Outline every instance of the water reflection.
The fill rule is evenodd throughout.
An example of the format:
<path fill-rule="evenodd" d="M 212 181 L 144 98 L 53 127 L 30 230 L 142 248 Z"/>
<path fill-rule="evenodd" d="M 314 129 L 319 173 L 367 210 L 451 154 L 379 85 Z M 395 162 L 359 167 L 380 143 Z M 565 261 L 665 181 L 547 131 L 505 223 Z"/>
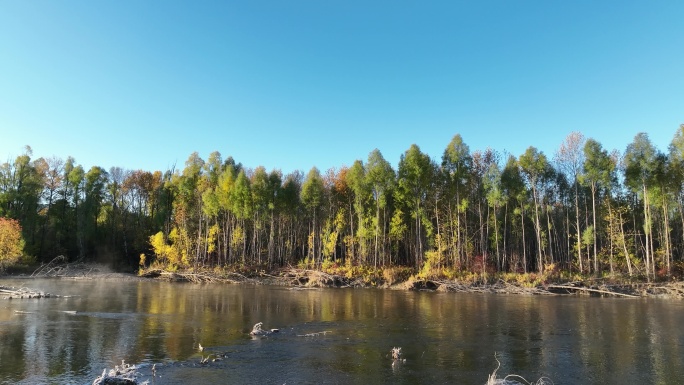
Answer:
<path fill-rule="evenodd" d="M 190 379 L 200 383 L 439 383 L 482 384 L 497 365 L 494 355 L 502 362 L 498 374 L 516 373 L 533 380 L 546 375 L 557 384 L 592 383 L 675 383 L 684 376 L 684 335 L 680 325 L 684 324 L 684 305 L 680 302 L 649 300 L 539 297 L 382 291 L 378 290 L 289 290 L 282 287 L 197 285 L 151 282 L 40 280 L 24 281 L 3 281 L 2 285 L 29 286 L 51 292 L 78 297 L 4 301 L 0 303 L 0 383 L 87 383 L 105 368 L 122 362 L 161 362 L 172 360 L 199 362 L 200 354 L 226 353 L 228 359 L 211 367 L 178 367 L 165 373 L 164 384 L 181 384 Z M 264 339 L 251 340 L 247 334 L 256 322 L 263 322 L 265 328 L 280 328 L 282 332 Z M 406 363 L 392 367 L 390 348 L 401 347 Z M 208 348 L 202 353 L 196 349 L 199 343 Z"/>

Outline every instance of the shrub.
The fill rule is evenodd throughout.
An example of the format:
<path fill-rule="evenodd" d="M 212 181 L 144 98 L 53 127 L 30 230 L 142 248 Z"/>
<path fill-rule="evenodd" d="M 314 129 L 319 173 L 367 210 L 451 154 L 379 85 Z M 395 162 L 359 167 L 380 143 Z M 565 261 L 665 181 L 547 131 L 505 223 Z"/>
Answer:
<path fill-rule="evenodd" d="M 399 282 L 403 282 L 407 281 L 414 272 L 413 268 L 396 266 L 394 267 L 386 267 L 382 269 L 382 275 L 385 282 L 389 285 Z"/>

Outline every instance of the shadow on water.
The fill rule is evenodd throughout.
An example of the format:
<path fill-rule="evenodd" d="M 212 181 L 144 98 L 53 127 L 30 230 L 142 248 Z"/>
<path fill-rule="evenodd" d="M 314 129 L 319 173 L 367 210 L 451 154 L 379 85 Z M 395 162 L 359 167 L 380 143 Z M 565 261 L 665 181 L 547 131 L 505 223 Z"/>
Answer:
<path fill-rule="evenodd" d="M 223 383 L 257 384 L 440 383 L 484 384 L 497 365 L 494 353 L 500 362 L 499 378 L 513 372 L 532 380 L 543 376 L 553 379 L 555 384 L 598 383 L 669 383 L 684 376 L 684 304 L 674 301 L 434 293 L 360 289 L 291 290 L 280 287 L 229 285 L 201 285 L 161 282 L 38 280 L 4 280 L 3 285 L 36 287 L 42 290 L 75 297 L 0 302 L 0 382 L 4 384 L 63 383 L 85 384 L 122 361 L 144 364 L 140 372 L 149 376 L 152 363 L 156 363 L 156 375 L 150 384 Z M 256 322 L 263 322 L 265 328 L 280 328 L 280 332 L 264 338 L 251 338 L 248 333 Z M 406 362 L 393 365 L 390 350 L 400 346 Z"/>

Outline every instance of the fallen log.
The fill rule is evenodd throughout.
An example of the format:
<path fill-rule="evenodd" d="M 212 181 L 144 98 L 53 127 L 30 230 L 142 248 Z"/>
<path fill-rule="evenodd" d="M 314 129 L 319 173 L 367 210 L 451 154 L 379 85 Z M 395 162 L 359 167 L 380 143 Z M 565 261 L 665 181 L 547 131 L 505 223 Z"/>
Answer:
<path fill-rule="evenodd" d="M 566 285 L 547 285 L 546 288 L 549 289 L 559 289 L 581 291 L 591 293 L 605 294 L 610 295 L 626 297 L 631 298 L 639 298 L 639 296 L 630 294 L 623 293 L 607 290 L 595 289 L 591 288 L 574 286 Z"/>
<path fill-rule="evenodd" d="M 43 292 L 32 289 L 26 288 L 19 288 L 0 286 L 0 294 L 4 294 L 3 295 L 2 299 L 34 299 L 56 297 L 60 296 Z"/>

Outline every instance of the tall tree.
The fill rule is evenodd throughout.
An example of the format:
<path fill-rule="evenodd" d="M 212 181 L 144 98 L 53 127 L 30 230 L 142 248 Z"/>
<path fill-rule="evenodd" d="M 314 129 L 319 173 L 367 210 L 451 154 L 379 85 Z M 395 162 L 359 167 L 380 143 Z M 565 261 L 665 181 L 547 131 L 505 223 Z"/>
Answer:
<path fill-rule="evenodd" d="M 498 211 L 505 203 L 505 198 L 502 183 L 502 172 L 497 162 L 495 162 L 490 164 L 483 177 L 483 182 L 487 203 L 493 210 L 491 217 L 494 223 L 495 252 L 497 269 L 501 270 L 503 267 L 499 245 L 500 245 L 500 226 L 498 222 Z"/>
<path fill-rule="evenodd" d="M 362 263 L 366 263 L 369 254 L 368 245 L 370 221 L 366 213 L 371 197 L 371 193 L 368 181 L 366 168 L 361 160 L 356 160 L 346 174 L 346 180 L 353 194 L 353 210 L 356 214 L 356 229 L 351 221 L 352 231 L 352 240 L 354 243 L 352 247 L 352 253 L 355 258 Z M 354 247 L 358 244 L 358 248 Z"/>
<path fill-rule="evenodd" d="M 679 216 L 681 232 L 680 238 L 680 242 L 684 242 L 684 124 L 682 124 L 676 132 L 669 147 L 670 177 L 674 188 Z M 680 255 L 683 253 L 680 250 Z"/>
<path fill-rule="evenodd" d="M 466 190 L 470 181 L 472 164 L 472 159 L 469 148 L 463 141 L 460 135 L 456 134 L 448 145 L 443 154 L 442 159 L 441 171 L 446 184 L 447 204 L 450 232 L 450 237 L 454 243 L 450 248 L 455 253 L 452 257 L 454 265 L 460 265 L 466 253 L 465 244 L 464 240 L 468 238 L 467 229 L 467 220 L 466 209 L 468 205 Z"/>
<path fill-rule="evenodd" d="M 374 259 L 374 266 L 378 266 L 379 248 L 379 239 L 382 235 L 381 243 L 383 247 L 382 251 L 384 256 L 384 251 L 386 228 L 386 217 L 383 215 L 382 221 L 380 216 L 381 210 L 384 214 L 388 203 L 389 194 L 394 186 L 396 175 L 390 163 L 386 161 L 379 150 L 375 149 L 368 155 L 367 170 L 367 176 L 368 184 L 372 192 L 375 209 L 375 215 L 374 228 L 375 236 Z"/>
<path fill-rule="evenodd" d="M 239 227 L 234 230 L 234 235 L 237 233 L 234 244 L 236 245 L 241 241 L 242 245 L 241 258 L 244 265 L 247 261 L 247 233 L 246 220 L 251 219 L 254 212 L 250 182 L 246 175 L 245 171 L 241 169 L 236 179 L 231 194 L 232 211 L 240 223 Z"/>
<path fill-rule="evenodd" d="M 519 162 L 522 171 L 525 176 L 532 191 L 534 204 L 535 213 L 534 220 L 537 244 L 538 266 L 538 271 L 542 274 L 544 269 L 543 250 L 543 246 L 541 234 L 540 210 L 541 202 L 541 188 L 548 178 L 552 175 L 553 171 L 545 155 L 534 147 L 529 147 L 524 154 L 520 155 Z"/>
<path fill-rule="evenodd" d="M 644 248 L 647 273 L 647 277 L 655 276 L 655 270 L 652 228 L 652 222 L 650 194 L 655 172 L 657 151 L 651 142 L 646 133 L 639 133 L 627 147 L 624 158 L 625 168 L 625 183 L 631 190 L 642 197 L 643 205 L 644 235 L 645 243 Z"/>
<path fill-rule="evenodd" d="M 103 206 L 105 197 L 105 186 L 107 185 L 108 175 L 105 170 L 97 166 L 93 166 L 85 175 L 85 179 L 83 209 L 81 213 L 83 220 L 83 228 L 84 244 L 81 244 L 81 258 L 85 257 L 90 252 L 94 252 L 97 245 L 101 240 L 100 224 L 103 222 L 100 218 L 101 210 Z"/>
<path fill-rule="evenodd" d="M 429 156 L 423 153 L 417 145 L 413 144 L 401 157 L 399 162 L 398 173 L 397 200 L 401 202 L 407 209 L 414 221 L 413 235 L 414 234 L 412 245 L 415 266 L 420 267 L 423 261 L 427 241 L 424 229 L 424 222 L 426 217 L 426 213 L 424 209 L 428 196 L 429 188 L 434 177 L 435 173 L 435 167 Z"/>
<path fill-rule="evenodd" d="M 309 172 L 302 186 L 301 193 L 301 200 L 304 205 L 312 215 L 312 222 L 310 236 L 310 243 L 309 248 L 312 253 L 308 256 L 316 263 L 320 263 L 320 255 L 319 248 L 316 241 L 319 235 L 318 226 L 318 219 L 317 214 L 323 202 L 324 196 L 324 184 L 319 170 L 314 166 Z"/>
<path fill-rule="evenodd" d="M 502 172 L 501 181 L 502 188 L 506 197 L 515 205 L 514 214 L 520 216 L 520 236 L 513 239 L 519 239 L 522 244 L 522 263 L 523 271 L 527 272 L 528 268 L 527 263 L 527 252 L 525 232 L 525 220 L 526 210 L 527 192 L 525 188 L 525 184 L 518 161 L 514 156 L 510 155 Z M 504 249 L 506 249 L 506 238 L 504 238 Z M 517 265 L 519 256 L 514 263 Z M 512 250 L 510 254 L 515 254 Z M 510 204 L 506 203 L 507 207 Z"/>
<path fill-rule="evenodd" d="M 584 135 L 579 132 L 571 132 L 565 139 L 556 153 L 555 159 L 561 171 L 567 175 L 568 180 L 572 182 L 574 193 L 574 198 L 575 220 L 577 261 L 578 261 L 580 271 L 584 270 L 581 249 L 581 235 L 579 201 L 579 178 L 584 162 L 584 149 L 586 140 Z"/>
<path fill-rule="evenodd" d="M 612 176 L 614 169 L 614 165 L 607 151 L 603 149 L 600 143 L 593 139 L 588 139 L 585 144 L 584 149 L 584 158 L 583 173 L 581 178 L 582 182 L 588 185 L 591 191 L 592 199 L 592 226 L 593 252 L 594 272 L 598 274 L 599 268 L 597 250 L 598 239 L 597 238 L 597 222 L 596 197 L 598 190 L 602 188 L 606 189 L 610 186 Z"/>
<path fill-rule="evenodd" d="M 73 189 L 73 193 L 72 197 L 73 203 L 73 219 L 75 238 L 75 248 L 78 252 L 78 258 L 81 259 L 85 258 L 86 254 L 86 230 L 87 226 L 85 220 L 86 209 L 88 206 L 83 203 L 85 199 L 85 177 L 86 173 L 81 165 L 77 165 L 71 169 L 68 175 L 68 180 Z"/>
<path fill-rule="evenodd" d="M 58 192 L 62 186 L 64 174 L 63 168 L 64 164 L 63 160 L 55 157 L 49 158 L 40 158 L 34 162 L 39 175 L 43 177 L 42 185 L 43 189 L 40 200 L 43 202 L 44 208 L 42 218 L 40 239 L 38 249 L 38 255 L 44 255 L 47 240 L 48 232 L 52 226 L 50 226 L 50 221 L 54 214 L 52 209 L 54 203 L 58 197 Z M 58 255 L 53 252 L 57 246 L 54 242 L 50 242 L 51 254 Z"/>
<path fill-rule="evenodd" d="M 251 178 L 251 188 L 254 211 L 253 218 L 253 225 L 252 248 L 258 264 L 261 264 L 261 244 L 262 235 L 265 231 L 265 220 L 269 211 L 269 204 L 273 199 L 274 193 L 270 184 L 269 176 L 263 166 L 259 166 L 254 171 Z"/>

